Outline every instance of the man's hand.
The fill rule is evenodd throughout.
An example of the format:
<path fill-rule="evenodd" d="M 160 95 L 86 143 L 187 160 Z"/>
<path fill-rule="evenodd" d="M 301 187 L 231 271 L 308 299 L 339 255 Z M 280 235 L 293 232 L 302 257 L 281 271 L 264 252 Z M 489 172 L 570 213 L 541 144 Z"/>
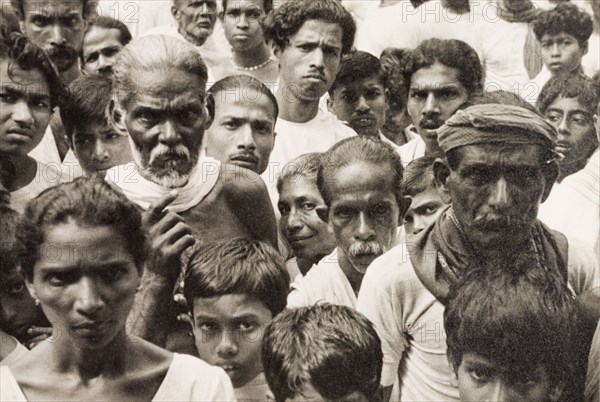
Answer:
<path fill-rule="evenodd" d="M 52 327 L 40 327 L 32 326 L 27 330 L 27 334 L 31 337 L 24 344 L 24 346 L 31 349 L 38 345 L 40 342 L 44 341 L 52 336 Z"/>
<path fill-rule="evenodd" d="M 169 282 L 174 282 L 178 277 L 180 270 L 180 256 L 186 249 L 195 243 L 195 239 L 189 226 L 184 222 L 182 217 L 175 213 L 167 211 L 165 208 L 176 199 L 178 194 L 176 190 L 174 190 L 160 199 L 147 210 L 143 216 L 143 222 L 144 226 L 148 232 L 150 240 L 150 253 L 147 263 L 148 270 L 169 280 Z"/>

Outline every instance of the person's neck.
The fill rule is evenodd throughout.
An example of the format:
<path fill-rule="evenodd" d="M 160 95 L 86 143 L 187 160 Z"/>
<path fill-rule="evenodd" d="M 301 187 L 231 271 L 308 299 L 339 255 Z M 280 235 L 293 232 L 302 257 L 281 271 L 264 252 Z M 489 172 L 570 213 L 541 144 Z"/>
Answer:
<path fill-rule="evenodd" d="M 361 273 L 354 268 L 345 253 L 342 249 L 338 247 L 338 263 L 342 271 L 345 275 L 349 282 L 356 295 L 358 295 L 364 275 L 364 273 Z"/>
<path fill-rule="evenodd" d="M 50 343 L 51 345 L 54 358 L 55 368 L 58 372 L 69 373 L 75 373 L 84 381 L 99 377 L 104 374 L 111 373 L 111 375 L 117 375 L 124 371 L 126 355 L 126 343 L 133 341 L 126 335 L 124 327 L 111 342 L 103 348 L 91 349 L 83 349 L 73 345 L 68 336 L 59 336 L 56 342 Z"/>
<path fill-rule="evenodd" d="M 258 66 L 264 63 L 269 60 L 271 56 L 271 52 L 265 42 L 257 48 L 251 49 L 244 51 L 233 51 L 233 61 L 236 66 L 244 68 L 249 68 Z"/>
<path fill-rule="evenodd" d="M 319 100 L 304 100 L 300 99 L 293 92 L 293 86 L 289 86 L 282 81 L 276 93 L 276 97 L 279 107 L 279 117 L 285 120 L 296 123 L 305 123 L 315 118 L 318 112 L 319 106 Z"/>
<path fill-rule="evenodd" d="M 207 38 L 201 39 L 199 39 L 187 33 L 187 31 L 180 26 L 178 26 L 178 33 L 188 42 L 195 46 L 201 47 L 199 46 L 201 46 L 205 43 Z"/>
<path fill-rule="evenodd" d="M 76 79 L 80 77 L 82 74 L 80 69 L 79 68 L 78 63 L 75 63 L 69 70 L 59 73 L 59 77 L 63 85 L 67 86 Z"/>

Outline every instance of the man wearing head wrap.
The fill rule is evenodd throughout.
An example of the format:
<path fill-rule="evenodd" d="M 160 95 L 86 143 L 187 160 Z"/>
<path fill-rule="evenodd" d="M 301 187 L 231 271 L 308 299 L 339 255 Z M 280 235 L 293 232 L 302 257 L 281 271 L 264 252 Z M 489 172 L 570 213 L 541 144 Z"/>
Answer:
<path fill-rule="evenodd" d="M 511 260 L 539 268 L 540 272 L 563 276 L 576 295 L 598 286 L 597 262 L 592 250 L 567 241 L 563 235 L 547 228 L 536 219 L 539 204 L 546 199 L 558 174 L 555 147 L 557 135 L 555 129 L 538 115 L 520 107 L 497 104 L 472 106 L 453 115 L 438 131 L 438 143 L 446 155 L 445 160 L 438 159 L 433 167 L 441 197 L 451 205 L 432 225 L 415 236 L 407 235 L 406 244 L 399 245 L 372 263 L 364 277 L 358 301 L 358 309 L 374 322 L 380 336 L 384 353 L 383 386 L 388 387 L 393 384 L 397 372 L 400 376 L 398 400 L 458 400 L 458 392 L 450 380 L 453 375 L 446 357 L 446 343 L 442 332 L 444 308 L 450 287 L 462 279 L 466 271 L 492 263 L 500 267 L 507 266 Z"/>

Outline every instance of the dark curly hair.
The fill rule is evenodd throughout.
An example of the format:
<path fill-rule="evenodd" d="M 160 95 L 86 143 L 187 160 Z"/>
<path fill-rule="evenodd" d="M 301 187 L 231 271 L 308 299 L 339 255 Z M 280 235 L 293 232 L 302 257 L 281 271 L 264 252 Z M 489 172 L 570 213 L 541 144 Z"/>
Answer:
<path fill-rule="evenodd" d="M 384 74 L 386 94 L 388 103 L 393 110 L 403 110 L 406 106 L 408 95 L 407 88 L 404 77 L 404 71 L 409 61 L 412 50 L 407 48 L 398 48 L 388 47 L 382 51 L 380 58 L 381 64 Z"/>
<path fill-rule="evenodd" d="M 356 24 L 351 14 L 336 0 L 294 0 L 285 3 L 277 9 L 271 11 L 264 20 L 264 36 L 267 41 L 271 41 L 280 48 L 283 49 L 289 44 L 289 38 L 293 35 L 298 32 L 304 23 L 309 20 L 319 20 L 331 23 L 336 23 L 340 25 L 343 31 L 342 38 L 342 54 L 349 53 L 352 48 L 356 31 Z"/>
<path fill-rule="evenodd" d="M 600 95 L 594 81 L 590 78 L 582 74 L 576 74 L 574 75 L 559 75 L 551 78 L 544 86 L 538 98 L 537 107 L 540 113 L 544 114 L 550 105 L 559 97 L 568 98 L 576 98 L 580 105 L 593 115 L 600 100 Z"/>
<path fill-rule="evenodd" d="M 40 248 L 44 242 L 45 231 L 51 226 L 63 224 L 71 220 L 82 226 L 110 226 L 120 233 L 125 241 L 124 248 L 132 257 L 139 271 L 142 270 L 146 254 L 146 233 L 142 225 L 141 215 L 137 207 L 103 180 L 99 178 L 81 177 L 71 182 L 61 184 L 46 190 L 29 202 L 18 226 L 16 247 L 17 253 L 24 275 L 29 281 L 33 281 L 34 266 L 40 254 Z"/>
<path fill-rule="evenodd" d="M 97 15 L 98 0 L 81 0 L 83 6 L 83 10 L 82 17 L 86 20 L 96 15 Z M 14 10 L 18 18 L 22 21 L 25 19 L 25 0 L 10 0 L 10 3 Z"/>
<path fill-rule="evenodd" d="M 539 42 L 545 34 L 554 35 L 565 33 L 575 37 L 581 47 L 588 41 L 593 31 L 593 23 L 592 18 L 588 13 L 571 3 L 567 2 L 560 4 L 553 9 L 541 12 L 536 21 L 534 21 L 533 30 Z"/>
<path fill-rule="evenodd" d="M 11 75 L 11 70 L 15 65 L 24 70 L 29 70 L 38 69 L 42 73 L 46 80 L 50 91 L 51 107 L 60 106 L 65 97 L 66 89 L 58 76 L 45 52 L 19 32 L 12 32 L 6 36 L 2 36 L 0 40 L 0 60 L 9 59 L 8 72 L 9 78 Z"/>

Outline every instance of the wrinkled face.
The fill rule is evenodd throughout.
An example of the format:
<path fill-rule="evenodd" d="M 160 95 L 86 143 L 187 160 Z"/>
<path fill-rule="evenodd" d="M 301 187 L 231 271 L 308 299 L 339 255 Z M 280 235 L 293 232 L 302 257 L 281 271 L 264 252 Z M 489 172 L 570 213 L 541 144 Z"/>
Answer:
<path fill-rule="evenodd" d="M 215 102 L 215 117 L 206 134 L 206 151 L 207 155 L 223 162 L 231 163 L 251 170 L 261 175 L 266 170 L 275 139 L 275 108 L 267 96 L 253 89 L 249 88 L 232 95 L 230 91 L 224 91 L 214 94 Z"/>
<path fill-rule="evenodd" d="M 285 402 L 306 402 L 310 401 L 319 402 L 368 402 L 369 400 L 362 392 L 358 391 L 354 391 L 340 398 L 333 399 L 335 400 L 324 398 L 310 383 L 306 382 L 301 386 L 300 392 L 292 398 L 287 398 Z"/>
<path fill-rule="evenodd" d="M 96 122 L 88 125 L 83 132 L 79 127 L 74 130 L 72 139 L 73 150 L 83 170 L 88 174 L 97 173 L 101 173 L 114 166 L 124 164 L 132 160 L 131 152 L 129 142 L 127 136 L 118 134 L 105 122 Z"/>
<path fill-rule="evenodd" d="M 258 48 L 265 44 L 261 22 L 266 14 L 264 8 L 264 0 L 237 0 L 228 2 L 227 7 L 222 18 L 225 35 L 228 41 L 235 51 L 242 52 Z"/>
<path fill-rule="evenodd" d="M 436 130 L 450 117 L 457 111 L 459 107 L 467 101 L 469 95 L 466 89 L 458 79 L 460 71 L 436 62 L 432 66 L 419 69 L 412 75 L 407 106 L 408 112 L 419 134 L 425 143 L 427 150 L 434 154 L 443 154 L 438 144 Z"/>
<path fill-rule="evenodd" d="M 317 180 L 298 175 L 284 182 L 279 195 L 278 208 L 281 214 L 280 223 L 281 230 L 296 256 L 308 260 L 316 260 L 331 253 L 335 247 L 335 238 L 328 224 L 317 215 L 317 210 L 326 208 L 324 201 L 316 185 Z"/>
<path fill-rule="evenodd" d="M 355 162 L 338 169 L 327 182 L 331 196 L 329 219 L 334 231 L 337 245 L 346 256 L 353 267 L 360 273 L 364 273 L 373 260 L 392 247 L 395 239 L 398 223 L 399 210 L 391 171 L 391 167 L 379 166 L 364 162 Z"/>
<path fill-rule="evenodd" d="M 81 48 L 86 24 L 83 18 L 83 1 L 55 0 L 24 0 L 25 19 L 24 24 L 24 33 L 29 39 L 48 52 L 50 58 L 59 72 L 67 71 L 76 65 L 79 52 Z"/>
<path fill-rule="evenodd" d="M 541 40 L 541 54 L 544 65 L 555 75 L 561 73 L 568 73 L 573 71 L 580 67 L 582 58 L 587 52 L 587 46 L 582 48 L 579 44 L 576 38 L 571 35 L 565 33 L 561 33 L 557 35 L 545 34 Z"/>
<path fill-rule="evenodd" d="M 340 120 L 345 121 L 361 136 L 367 136 L 378 139 L 379 131 L 385 122 L 387 105 L 386 107 L 385 89 L 379 77 L 375 76 L 361 81 L 338 86 L 333 92 L 333 96 L 331 99 L 331 108 Z"/>
<path fill-rule="evenodd" d="M 275 48 L 275 55 L 279 58 L 280 68 L 280 80 L 284 90 L 288 95 L 300 100 L 317 101 L 326 93 L 333 83 L 341 62 L 342 40 L 343 31 L 340 25 L 319 20 L 307 20 L 296 33 L 289 38 L 289 44 L 283 49 Z"/>
<path fill-rule="evenodd" d="M 133 158 L 140 168 L 140 173 L 149 180 L 168 188 L 176 188 L 185 185 L 198 160 L 200 147 L 209 116 L 205 106 L 205 82 L 195 75 L 181 70 L 172 69 L 168 71 L 157 70 L 131 73 L 138 91 L 128 105 L 124 105 L 124 122 L 132 144 L 131 149 Z"/>
<path fill-rule="evenodd" d="M 545 187 L 553 183 L 546 183 L 540 164 L 542 153 L 541 147 L 535 145 L 503 146 L 486 144 L 465 146 L 456 149 L 459 162 L 456 170 L 452 170 L 446 182 L 446 186 L 450 194 L 455 215 L 473 246 L 483 249 L 490 248 L 503 250 L 526 244 L 530 229 L 536 219 L 539 205 L 542 200 Z"/>
<path fill-rule="evenodd" d="M 84 349 L 102 348 L 114 340 L 118 334 L 124 334 L 126 320 L 133 303 L 140 277 L 132 256 L 123 248 L 126 241 L 121 234 L 111 227 L 105 226 L 83 227 L 72 221 L 67 223 L 48 227 L 45 231 L 38 259 L 34 266 L 33 283 L 28 283 L 29 291 L 39 299 L 46 317 L 52 324 L 58 343 L 62 340 Z"/>
<path fill-rule="evenodd" d="M 217 17 L 217 2 L 214 0 L 175 0 L 173 6 L 173 15 L 178 24 L 180 33 L 189 41 L 198 47 L 204 44 L 208 37 L 212 34 Z"/>
<path fill-rule="evenodd" d="M 557 151 L 565 156 L 560 162 L 561 166 L 567 166 L 581 161 L 588 158 L 591 153 L 597 147 L 598 143 L 595 131 L 593 116 L 588 110 L 580 104 L 577 98 L 567 98 L 559 97 L 549 105 L 544 115 L 545 119 L 556 127 L 559 133 Z"/>
<path fill-rule="evenodd" d="M 272 319 L 272 313 L 261 301 L 244 294 L 230 294 L 208 298 L 195 298 L 194 303 L 194 309 L 193 314 L 195 342 L 200 358 L 210 364 L 223 368 L 230 378 L 234 388 L 242 387 L 262 372 L 261 351 L 261 340 L 266 326 Z"/>
<path fill-rule="evenodd" d="M 115 28 L 108 29 L 96 26 L 94 26 L 85 34 L 82 51 L 83 57 L 82 70 L 89 74 L 99 74 L 105 76 L 111 76 L 113 71 L 112 67 L 115 63 L 118 54 L 124 46 L 121 42 L 121 34 L 119 30 Z"/>
<path fill-rule="evenodd" d="M 0 153 L 9 153 L 15 155 L 26 155 L 39 144 L 49 123 L 51 112 L 50 92 L 45 78 L 39 69 L 23 70 L 8 59 L 2 59 L 0 65 Z M 10 65 L 10 75 L 8 70 Z"/>
<path fill-rule="evenodd" d="M 489 401 L 516 402 L 520 401 L 543 402 L 558 401 L 561 392 L 551 382 L 546 368 L 540 365 L 535 370 L 525 373 L 516 373 L 509 367 L 504 367 L 480 355 L 470 353 L 466 353 L 457 371 L 458 384 L 460 400 L 471 402 Z"/>
<path fill-rule="evenodd" d="M 12 269 L 7 275 L 2 278 L 2 283 L 0 283 L 0 328 L 9 334 L 19 339 L 27 338 L 27 330 L 33 325 L 39 322 L 41 314 L 41 309 L 35 305 L 34 299 L 30 295 L 27 290 L 24 279 L 17 269 Z"/>
<path fill-rule="evenodd" d="M 411 196 L 411 204 L 405 215 L 404 222 L 405 230 L 407 234 L 417 234 L 434 223 L 444 210 L 446 205 L 434 188 L 428 187 L 426 190 L 415 195 Z"/>

